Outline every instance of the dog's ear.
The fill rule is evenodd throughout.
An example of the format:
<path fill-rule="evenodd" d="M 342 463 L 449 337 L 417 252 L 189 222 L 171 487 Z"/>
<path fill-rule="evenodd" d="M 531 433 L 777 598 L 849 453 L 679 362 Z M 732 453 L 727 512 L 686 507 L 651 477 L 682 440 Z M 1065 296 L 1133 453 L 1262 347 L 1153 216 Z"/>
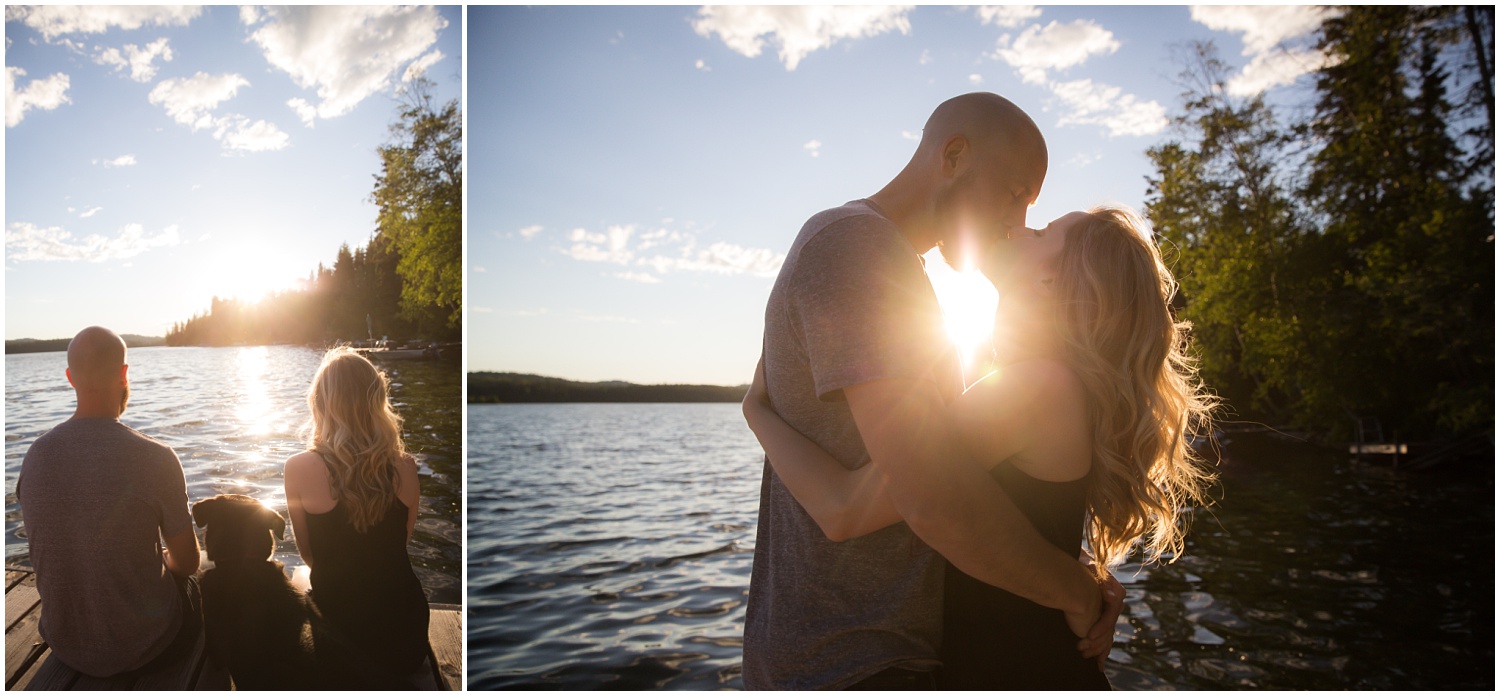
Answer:
<path fill-rule="evenodd" d="M 200 501 L 192 506 L 191 513 L 197 527 L 206 527 L 213 522 L 222 503 L 217 496 Z"/>
<path fill-rule="evenodd" d="M 285 519 L 277 512 L 267 507 L 263 507 L 261 511 L 262 521 L 266 528 L 270 530 L 278 540 L 284 539 L 286 523 Z"/>

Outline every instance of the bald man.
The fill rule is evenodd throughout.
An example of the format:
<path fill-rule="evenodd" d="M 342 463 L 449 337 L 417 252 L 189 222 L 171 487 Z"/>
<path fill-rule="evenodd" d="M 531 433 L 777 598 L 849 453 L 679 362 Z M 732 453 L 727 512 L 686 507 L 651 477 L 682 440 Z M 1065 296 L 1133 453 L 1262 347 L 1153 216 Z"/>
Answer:
<path fill-rule="evenodd" d="M 77 407 L 72 417 L 39 437 L 26 452 L 16 490 L 42 605 L 40 632 L 60 660 L 82 673 L 102 678 L 156 666 L 190 647 L 201 625 L 195 577 L 200 554 L 188 507 L 184 472 L 171 448 L 119 422 L 129 400 L 125 343 L 116 333 L 101 327 L 89 327 L 78 333 L 68 346 L 66 377 L 76 393 Z"/>
<path fill-rule="evenodd" d="M 941 629 L 944 558 L 976 578 L 1046 606 L 1063 610 L 1075 632 L 1090 635 L 1083 654 L 1095 658 L 1107 653 L 1119 603 L 1105 599 L 1084 565 L 1060 552 L 1037 533 L 984 468 L 964 458 L 943 416 L 946 402 L 964 390 L 955 349 L 945 335 L 941 311 L 919 255 L 937 245 L 949 256 L 981 253 L 1021 228 L 1046 176 L 1047 150 L 1039 130 L 1023 111 L 997 94 L 973 93 L 949 99 L 932 112 L 911 162 L 876 194 L 812 216 L 793 242 L 766 307 L 763 361 L 771 404 L 782 418 L 853 470 L 874 461 L 889 484 L 889 495 L 905 522 L 851 540 L 831 541 L 766 463 L 763 468 L 759 518 L 745 629 L 743 673 L 746 687 L 758 689 L 933 689 Z"/>

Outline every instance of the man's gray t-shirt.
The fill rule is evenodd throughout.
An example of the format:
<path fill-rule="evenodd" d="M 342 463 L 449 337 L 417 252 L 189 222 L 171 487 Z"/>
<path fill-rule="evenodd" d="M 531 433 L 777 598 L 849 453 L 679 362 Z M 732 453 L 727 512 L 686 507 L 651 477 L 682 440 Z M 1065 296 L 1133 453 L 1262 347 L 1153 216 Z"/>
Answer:
<path fill-rule="evenodd" d="M 83 673 L 104 678 L 142 666 L 162 652 L 175 637 L 182 619 L 178 589 L 163 559 L 161 540 L 191 529 L 184 474 L 178 458 L 169 447 L 110 418 L 69 419 L 38 438 L 26 452 L 16 490 L 43 607 L 39 632 L 63 662 Z"/>
<path fill-rule="evenodd" d="M 773 406 L 785 420 L 853 470 L 870 460 L 841 390 L 881 379 L 932 379 L 948 399 L 963 389 L 955 352 L 944 330 L 941 311 L 917 251 L 870 201 L 860 200 L 817 214 L 806 223 L 793 244 L 773 288 L 766 310 L 764 354 L 767 386 Z M 940 639 L 943 559 L 901 523 L 852 540 L 832 543 L 765 463 L 763 470 L 757 536 L 746 619 L 743 672 L 748 689 L 842 688 L 889 667 L 934 668 Z"/>

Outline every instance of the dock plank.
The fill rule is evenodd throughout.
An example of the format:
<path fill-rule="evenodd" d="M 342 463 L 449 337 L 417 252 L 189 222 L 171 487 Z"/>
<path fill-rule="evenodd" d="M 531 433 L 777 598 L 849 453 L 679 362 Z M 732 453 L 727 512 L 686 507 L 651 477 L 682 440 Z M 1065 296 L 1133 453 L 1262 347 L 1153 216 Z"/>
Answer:
<path fill-rule="evenodd" d="M 41 610 L 38 596 L 35 602 L 31 602 L 26 612 L 7 624 L 5 654 L 6 676 L 5 684 L 7 689 L 11 688 L 21 680 L 23 673 L 29 670 L 47 651 L 47 647 L 39 632 L 39 622 Z M 7 595 L 7 618 L 10 619 L 9 606 L 12 600 L 11 594 L 19 593 L 35 595 L 35 587 L 19 586 Z M 18 604 L 28 603 L 22 599 Z"/>
<path fill-rule="evenodd" d="M 39 634 L 39 621 L 42 609 L 32 573 L 8 569 L 6 600 L 6 690 L 180 690 L 186 688 L 198 690 L 228 690 L 232 687 L 228 672 L 207 657 L 205 638 L 200 634 L 188 658 L 149 673 L 137 673 L 104 679 L 83 675 L 65 664 L 53 654 Z M 463 687 L 463 631 L 461 606 L 437 604 L 430 607 L 429 636 L 436 683 L 440 689 L 460 691 Z"/>
<path fill-rule="evenodd" d="M 462 613 L 456 605 L 433 605 L 429 619 L 429 642 L 432 649 L 435 670 L 440 676 L 438 683 L 443 690 L 457 691 L 463 689 L 463 665 L 462 644 L 463 636 Z"/>

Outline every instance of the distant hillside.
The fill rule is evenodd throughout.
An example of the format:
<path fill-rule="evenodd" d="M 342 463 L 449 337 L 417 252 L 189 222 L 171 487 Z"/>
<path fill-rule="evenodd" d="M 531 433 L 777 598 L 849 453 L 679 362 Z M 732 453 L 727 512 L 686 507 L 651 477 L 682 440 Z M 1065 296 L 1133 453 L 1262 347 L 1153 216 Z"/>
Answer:
<path fill-rule="evenodd" d="M 473 372 L 468 374 L 468 403 L 700 403 L 713 402 L 732 403 L 741 401 L 749 386 L 679 385 L 638 385 L 619 381 L 588 383 L 527 374 L 482 372 Z"/>
<path fill-rule="evenodd" d="M 5 341 L 5 354 L 20 353 L 53 352 L 66 350 L 72 338 L 48 339 L 40 339 L 23 338 Z M 121 334 L 123 339 L 129 348 L 159 346 L 165 345 L 165 337 L 156 337 L 131 334 Z"/>

